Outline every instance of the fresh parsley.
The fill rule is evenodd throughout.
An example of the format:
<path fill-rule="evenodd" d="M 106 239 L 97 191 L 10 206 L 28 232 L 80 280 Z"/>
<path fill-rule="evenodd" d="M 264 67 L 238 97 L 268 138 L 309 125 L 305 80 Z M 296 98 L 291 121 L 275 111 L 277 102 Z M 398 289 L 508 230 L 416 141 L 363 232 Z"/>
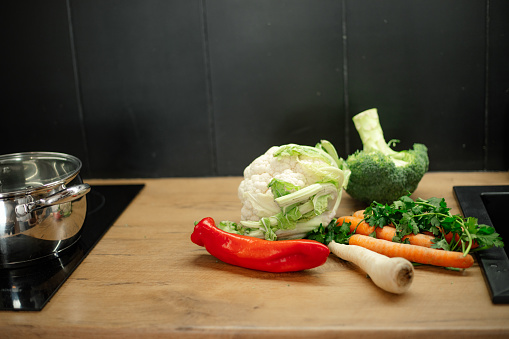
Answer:
<path fill-rule="evenodd" d="M 478 223 L 478 219 L 472 217 L 464 218 L 458 214 L 453 215 L 443 198 L 418 199 L 414 200 L 408 196 L 404 196 L 390 204 L 371 203 L 364 212 L 364 219 L 370 226 L 382 227 L 392 224 L 396 229 L 396 235 L 392 241 L 399 242 L 408 242 L 408 240 L 402 241 L 403 237 L 409 234 L 425 233 L 426 232 L 435 236 L 433 248 L 440 248 L 445 250 L 460 251 L 466 255 L 467 253 L 493 247 L 504 247 L 502 239 L 492 226 Z M 471 248 L 474 244 L 478 245 L 474 250 Z"/>
<path fill-rule="evenodd" d="M 319 227 L 311 231 L 307 234 L 306 239 L 314 240 L 327 245 L 333 240 L 337 243 L 344 244 L 348 244 L 348 240 L 351 235 L 350 232 L 350 223 L 344 223 L 340 226 L 336 225 L 337 219 L 333 219 L 327 226 L 320 225 Z"/>

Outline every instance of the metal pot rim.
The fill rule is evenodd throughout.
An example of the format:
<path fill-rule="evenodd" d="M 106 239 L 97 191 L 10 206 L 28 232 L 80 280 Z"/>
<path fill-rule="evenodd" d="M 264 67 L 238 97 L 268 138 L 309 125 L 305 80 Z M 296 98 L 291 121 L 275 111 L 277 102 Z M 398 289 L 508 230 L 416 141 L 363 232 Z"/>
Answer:
<path fill-rule="evenodd" d="M 60 176 L 50 179 L 46 183 L 36 186 L 28 188 L 4 192 L 0 192 L 0 199 L 11 198 L 17 196 L 31 195 L 41 191 L 47 191 L 51 189 L 70 182 L 78 175 L 82 167 L 82 163 L 80 159 L 72 155 L 56 152 L 49 152 L 41 151 L 39 152 L 24 152 L 0 155 L 0 164 L 7 161 L 20 162 L 31 160 L 49 160 L 53 159 L 67 162 L 74 165 L 74 169 L 65 175 Z"/>

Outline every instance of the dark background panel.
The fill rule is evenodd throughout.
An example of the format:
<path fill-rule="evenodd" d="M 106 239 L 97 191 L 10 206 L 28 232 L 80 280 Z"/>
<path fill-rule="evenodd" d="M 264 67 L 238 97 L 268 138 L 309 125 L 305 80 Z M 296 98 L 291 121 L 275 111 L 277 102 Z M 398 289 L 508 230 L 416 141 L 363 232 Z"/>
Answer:
<path fill-rule="evenodd" d="M 2 30 L 2 52 L 0 58 L 0 88 L 2 108 L 1 118 L 2 141 L 0 145 L 0 154 L 33 151 L 51 151 L 69 153 L 86 160 L 87 156 L 75 82 L 69 25 L 66 2 L 57 0 L 49 2 L 31 1 L 7 1 L 0 4 L 0 23 Z"/>
<path fill-rule="evenodd" d="M 509 168 L 509 134 L 507 130 L 509 126 L 509 15 L 509 2 L 502 0 L 492 0 L 489 2 L 488 45 L 487 53 L 488 66 L 487 88 L 486 127 L 486 170 L 497 170 Z"/>
<path fill-rule="evenodd" d="M 394 139 L 400 139 L 399 149 L 407 149 L 416 141 L 429 146 L 430 170 L 474 170 L 483 168 L 483 138 L 485 63 L 485 3 L 477 1 L 383 1 L 366 0 L 347 2 L 348 66 L 348 90 L 351 115 L 373 107 L 378 108 L 387 141 Z M 351 136 L 354 147 L 361 147 L 359 138 L 353 128 Z"/>
<path fill-rule="evenodd" d="M 0 145 L 0 154 L 36 150 L 57 151 L 77 155 L 84 163 L 83 175 L 89 178 L 241 175 L 245 166 L 271 146 L 290 142 L 312 145 L 321 139 L 332 140 L 343 158 L 362 146 L 351 120 L 352 116 L 366 109 L 378 107 L 387 140 L 401 139 L 398 149 L 409 148 L 413 142 L 422 142 L 430 148 L 430 170 L 509 170 L 508 106 L 509 102 L 509 6 L 505 0 L 411 0 L 322 0 L 244 0 L 142 0 L 109 1 L 57 0 L 50 2 L 22 0 L 1 2 L 0 13 L 3 52 L 0 57 L 3 141 Z"/>
<path fill-rule="evenodd" d="M 218 175 L 239 174 L 255 158 L 272 146 L 293 143 L 313 145 L 323 139 L 328 139 L 341 149 L 343 140 L 341 128 L 344 115 L 343 101 L 341 1 L 291 0 L 283 1 L 261 0 L 237 1 L 233 0 L 207 1 L 208 34 L 209 38 L 214 110 L 218 155 Z"/>
<path fill-rule="evenodd" d="M 214 148 L 207 104 L 207 81 L 204 59 L 202 9 L 200 1 L 123 0 L 119 1 L 73 1 L 71 6 L 82 95 L 89 149 L 90 166 L 94 175 L 102 177 L 154 177 L 211 175 L 213 171 Z"/>

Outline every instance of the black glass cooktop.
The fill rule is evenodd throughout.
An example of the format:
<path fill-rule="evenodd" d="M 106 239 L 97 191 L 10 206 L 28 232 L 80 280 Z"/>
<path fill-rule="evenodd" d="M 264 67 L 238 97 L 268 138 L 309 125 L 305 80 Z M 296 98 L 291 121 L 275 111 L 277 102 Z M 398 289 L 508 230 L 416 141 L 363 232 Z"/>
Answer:
<path fill-rule="evenodd" d="M 503 239 L 505 248 L 492 248 L 476 252 L 477 259 L 486 281 L 493 304 L 509 304 L 509 261 L 508 257 L 509 251 L 509 225 L 506 219 L 506 209 L 509 205 L 509 186 L 453 186 L 454 192 L 464 216 L 477 218 L 479 223 L 493 226 Z"/>
<path fill-rule="evenodd" d="M 51 258 L 25 267 L 0 269 L 0 310 L 15 311 L 40 311 L 88 254 L 144 186 L 145 185 L 92 185 L 91 191 L 86 195 L 87 201 L 87 213 L 80 238 L 74 245 Z"/>

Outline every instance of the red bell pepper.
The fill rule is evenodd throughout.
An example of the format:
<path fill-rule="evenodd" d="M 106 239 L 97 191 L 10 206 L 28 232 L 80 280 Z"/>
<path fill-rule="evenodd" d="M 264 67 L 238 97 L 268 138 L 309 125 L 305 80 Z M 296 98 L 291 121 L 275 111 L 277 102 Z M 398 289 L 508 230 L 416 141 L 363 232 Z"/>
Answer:
<path fill-rule="evenodd" d="M 195 227 L 191 237 L 191 241 L 196 244 L 205 248 L 211 255 L 224 262 L 233 265 L 256 270 L 270 272 L 288 272 L 305 270 L 317 267 L 325 263 L 330 252 L 329 248 L 325 245 L 313 240 L 302 239 L 292 240 L 271 241 L 252 237 L 229 233 L 217 228 L 213 219 L 208 217 L 201 220 Z"/>

